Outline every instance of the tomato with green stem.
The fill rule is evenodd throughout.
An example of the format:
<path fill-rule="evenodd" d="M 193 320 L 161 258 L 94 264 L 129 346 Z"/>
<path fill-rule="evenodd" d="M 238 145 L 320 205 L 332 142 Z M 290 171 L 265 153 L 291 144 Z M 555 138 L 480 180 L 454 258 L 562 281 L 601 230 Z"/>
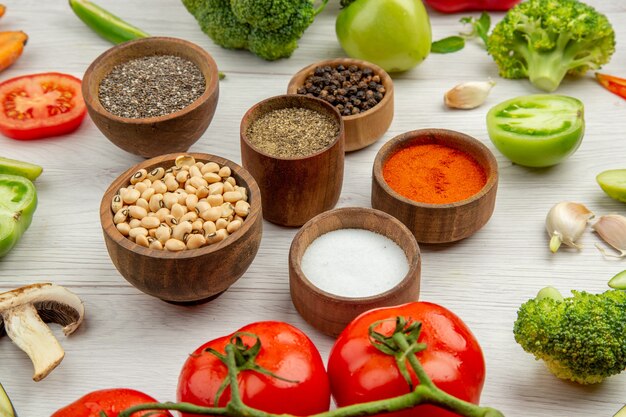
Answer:
<path fill-rule="evenodd" d="M 487 129 L 491 140 L 498 150 L 514 163 L 529 167 L 546 167 L 556 165 L 574 153 L 581 144 L 584 134 L 584 107 L 581 101 L 573 97 L 551 94 L 540 94 L 517 97 L 503 102 L 493 107 L 487 114 Z"/>
<path fill-rule="evenodd" d="M 156 403 L 155 399 L 141 392 L 135 390 L 123 388 L 116 388 L 112 389 L 105 389 L 92 392 L 85 395 L 74 402 L 56 411 L 51 417 L 117 417 L 121 411 L 135 405 L 147 403 Z M 133 413 L 132 417 L 173 417 L 168 411 L 145 411 L 143 412 Z"/>
<path fill-rule="evenodd" d="M 178 388 L 178 401 L 204 406 L 225 406 L 231 398 L 227 368 L 224 354 L 226 344 L 233 343 L 237 349 L 237 365 L 241 370 L 238 380 L 242 399 L 246 405 L 271 413 L 305 416 L 320 413 L 330 409 L 330 391 L 328 378 L 320 354 L 309 338 L 301 331 L 287 323 L 270 321 L 249 324 L 233 334 L 207 342 L 194 351 L 187 359 L 180 374 Z M 193 415 L 183 413 L 184 417 Z"/>
<path fill-rule="evenodd" d="M 416 355 L 424 370 L 437 388 L 462 400 L 478 404 L 485 377 L 485 364 L 481 348 L 470 330 L 455 314 L 441 306 L 426 302 L 414 302 L 398 306 L 375 309 L 362 314 L 352 321 L 339 336 L 331 350 L 328 365 L 332 394 L 338 406 L 342 406 L 394 397 L 411 392 L 413 387 L 420 383 L 413 369 L 407 366 L 403 358 L 399 363 L 394 356 L 377 348 L 372 342 L 370 328 L 384 335 L 392 335 L 396 326 L 396 317 L 404 317 L 410 323 L 422 323 L 416 346 L 420 347 Z M 420 405 L 411 409 L 386 414 L 390 417 L 451 417 L 459 415 L 432 405 Z"/>

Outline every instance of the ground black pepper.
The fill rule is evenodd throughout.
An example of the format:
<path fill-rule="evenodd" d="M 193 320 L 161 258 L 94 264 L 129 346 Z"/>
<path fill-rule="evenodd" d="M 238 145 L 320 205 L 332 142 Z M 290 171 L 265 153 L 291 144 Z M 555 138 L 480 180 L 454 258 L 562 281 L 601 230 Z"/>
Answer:
<path fill-rule="evenodd" d="M 331 117 L 313 110 L 302 108 L 286 108 L 268 112 L 250 125 L 247 130 L 247 137 L 253 146 L 270 155 L 285 158 L 307 156 L 323 149 L 332 143 L 338 133 L 338 125 Z"/>
<path fill-rule="evenodd" d="M 363 68 L 353 65 L 347 67 L 340 65 L 334 67 L 328 66 L 317 66 L 313 72 L 309 74 L 305 80 L 304 85 L 298 88 L 297 93 L 303 95 L 311 96 L 320 98 L 335 106 L 343 116 L 358 114 L 374 107 L 382 100 L 386 91 L 379 76 L 370 68 Z"/>
<path fill-rule="evenodd" d="M 193 62 L 181 57 L 169 55 L 154 55 L 131 60 L 114 67 L 101 82 L 99 88 L 99 100 L 106 110 L 115 115 L 128 118 L 146 118 L 166 115 L 182 109 L 191 104 L 205 92 L 205 79 L 201 71 Z"/>

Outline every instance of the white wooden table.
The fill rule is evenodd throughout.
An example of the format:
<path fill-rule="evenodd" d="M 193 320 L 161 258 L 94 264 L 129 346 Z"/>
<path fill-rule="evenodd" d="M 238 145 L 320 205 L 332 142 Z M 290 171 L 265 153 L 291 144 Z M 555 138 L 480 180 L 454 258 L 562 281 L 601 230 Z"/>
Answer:
<path fill-rule="evenodd" d="M 585 235 L 583 251 L 562 250 L 551 255 L 543 221 L 551 205 L 564 200 L 583 202 L 599 215 L 614 212 L 626 214 L 626 206 L 607 197 L 594 181 L 597 173 L 609 168 L 626 168 L 626 101 L 602 89 L 591 76 L 564 82 L 558 92 L 580 98 L 586 105 L 587 133 L 579 150 L 564 163 L 549 169 L 528 169 L 513 165 L 494 148 L 486 133 L 485 114 L 492 105 L 519 95 L 538 93 L 526 80 L 500 80 L 495 64 L 478 43 L 470 42 L 464 51 L 448 55 L 431 55 L 420 67 L 394 78 L 396 89 L 396 116 L 386 136 L 369 148 L 347 155 L 343 191 L 338 206 L 370 206 L 371 168 L 376 152 L 385 141 L 405 131 L 429 127 L 457 129 L 478 138 L 494 151 L 501 171 L 496 210 L 489 223 L 476 235 L 459 243 L 437 247 L 421 246 L 423 259 L 421 299 L 440 303 L 463 317 L 482 345 L 487 364 L 487 376 L 481 403 L 501 409 L 508 416 L 554 416 L 573 417 L 612 416 L 626 401 L 626 373 L 589 388 L 559 381 L 514 342 L 512 328 L 518 306 L 546 285 L 554 285 L 564 292 L 574 289 L 603 292 L 610 277 L 626 268 L 626 261 L 605 259 L 593 245 L 601 240 L 589 230 Z M 161 400 L 175 400 L 178 373 L 188 354 L 205 341 L 231 332 L 254 320 L 284 320 L 306 331 L 326 358 L 333 341 L 306 324 L 292 305 L 289 294 L 287 260 L 288 249 L 296 230 L 265 223 L 261 250 L 246 274 L 224 294 L 210 303 L 193 307 L 175 306 L 143 294 L 126 282 L 112 265 L 104 245 L 98 212 L 101 196 L 113 178 L 141 159 L 113 146 L 89 119 L 71 136 L 23 143 L 0 137 L 0 155 L 41 164 L 45 173 L 36 181 L 40 201 L 33 223 L 17 247 L 0 261 L 0 291 L 36 282 L 50 281 L 68 287 L 84 300 L 88 318 L 75 334 L 65 339 L 58 326 L 52 326 L 67 354 L 62 364 L 40 383 L 33 382 L 31 361 L 6 337 L 0 339 L 0 378 L 21 417 L 44 417 L 89 391 L 107 387 L 130 387 L 147 392 Z M 178 0 L 100 0 L 100 4 L 150 33 L 189 39 L 209 50 L 228 77 L 220 83 L 220 103 L 210 128 L 190 150 L 215 154 L 240 162 L 238 129 L 241 117 L 250 106 L 267 97 L 284 93 L 291 74 L 314 61 L 343 55 L 333 31 L 338 7 L 335 3 L 317 18 L 290 59 L 266 63 L 247 52 L 223 50 L 206 37 Z M 14 66 L 0 74 L 0 80 L 24 74 L 51 71 L 66 72 L 81 77 L 92 60 L 111 46 L 88 29 L 71 11 L 66 1 L 9 0 L 7 13 L 1 20 L 2 30 L 25 30 L 30 38 L 23 56 Z M 443 108 L 442 94 L 461 81 L 484 80 L 491 77 L 498 82 L 485 106 L 472 111 L 451 111 Z M 588 0 L 610 18 L 617 33 L 617 51 L 603 71 L 626 77 L 626 4 L 621 0 Z M 434 39 L 457 33 L 461 15 L 432 14 Z"/>

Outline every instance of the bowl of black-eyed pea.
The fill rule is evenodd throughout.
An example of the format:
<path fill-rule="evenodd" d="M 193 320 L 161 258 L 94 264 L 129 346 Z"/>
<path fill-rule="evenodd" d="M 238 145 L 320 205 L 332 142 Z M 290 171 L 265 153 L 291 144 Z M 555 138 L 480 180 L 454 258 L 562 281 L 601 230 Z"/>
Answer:
<path fill-rule="evenodd" d="M 210 300 L 223 292 L 245 273 L 258 251 L 262 234 L 261 196 L 257 183 L 245 169 L 231 161 L 214 155 L 195 153 L 165 155 L 150 159 L 133 166 L 114 180 L 103 196 L 100 208 L 101 223 L 107 249 L 114 266 L 126 280 L 141 291 L 165 301 L 177 303 L 198 303 Z"/>

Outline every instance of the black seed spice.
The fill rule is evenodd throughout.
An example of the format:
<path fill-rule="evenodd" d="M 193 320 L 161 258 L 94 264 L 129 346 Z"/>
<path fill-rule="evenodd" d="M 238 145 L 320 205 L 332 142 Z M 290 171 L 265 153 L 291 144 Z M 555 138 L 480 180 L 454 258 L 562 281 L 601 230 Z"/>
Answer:
<path fill-rule="evenodd" d="M 131 60 L 114 67 L 101 82 L 99 88 L 99 99 L 104 108 L 111 113 L 118 116 L 128 118 L 146 118 L 162 116 L 178 111 L 191 104 L 205 92 L 205 79 L 199 68 L 189 60 L 177 56 L 167 55 L 154 55 Z"/>
<path fill-rule="evenodd" d="M 302 108 L 286 108 L 268 112 L 250 125 L 247 131 L 247 136 L 252 145 L 264 152 L 273 156 L 284 158 L 308 156 L 329 146 L 337 136 L 339 128 L 335 120 L 328 116 L 313 110 Z"/>
<path fill-rule="evenodd" d="M 362 68 L 356 65 L 351 65 L 346 68 L 343 64 L 336 67 L 326 66 L 318 66 L 306 78 L 303 86 L 298 88 L 297 93 L 322 99 L 335 106 L 343 116 L 355 115 L 373 108 L 382 100 L 386 91 L 381 82 L 381 78 L 370 68 Z"/>

